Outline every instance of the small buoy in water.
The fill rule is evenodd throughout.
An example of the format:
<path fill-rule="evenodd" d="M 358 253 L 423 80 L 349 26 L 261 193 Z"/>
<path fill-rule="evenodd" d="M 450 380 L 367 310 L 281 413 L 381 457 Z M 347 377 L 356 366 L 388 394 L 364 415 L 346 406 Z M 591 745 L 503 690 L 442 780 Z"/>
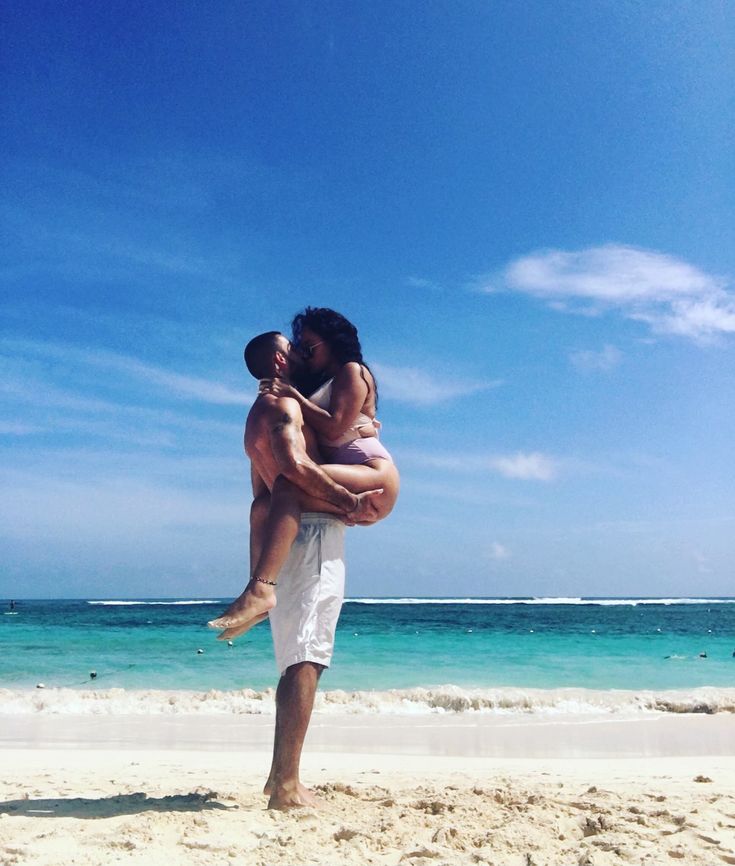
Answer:
<path fill-rule="evenodd" d="M 90 679 L 95 679 L 97 676 L 97 672 L 93 670 L 89 672 Z"/>
<path fill-rule="evenodd" d="M 593 628 L 591 631 L 592 634 L 595 634 L 596 632 L 595 628 L 594 630 Z"/>
<path fill-rule="evenodd" d="M 535 630 L 531 629 L 530 628 L 529 633 L 534 633 L 534 631 Z"/>
<path fill-rule="evenodd" d="M 228 640 L 227 643 L 228 647 L 232 647 L 233 646 L 233 642 L 232 640 Z"/>
<path fill-rule="evenodd" d="M 204 652 L 204 650 L 200 648 L 197 649 L 197 654 L 203 654 Z"/>
<path fill-rule="evenodd" d="M 355 632 L 354 634 L 353 632 L 353 636 L 359 636 L 359 633 Z"/>
<path fill-rule="evenodd" d="M 467 629 L 467 632 L 465 633 L 471 633 L 474 631 L 471 629 Z"/>
<path fill-rule="evenodd" d="M 45 684 L 43 683 L 39 683 L 35 685 L 37 689 L 45 689 Z"/>

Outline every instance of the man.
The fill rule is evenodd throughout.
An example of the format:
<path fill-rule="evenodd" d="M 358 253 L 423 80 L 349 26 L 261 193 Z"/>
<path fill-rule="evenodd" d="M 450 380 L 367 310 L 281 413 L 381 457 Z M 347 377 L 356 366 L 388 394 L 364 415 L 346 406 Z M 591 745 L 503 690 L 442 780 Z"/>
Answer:
<path fill-rule="evenodd" d="M 328 478 L 314 458 L 318 453 L 312 432 L 305 426 L 299 404 L 295 399 L 260 393 L 249 413 L 245 433 L 245 449 L 251 460 L 254 504 L 262 501 L 277 481 L 290 483 L 298 487 L 301 516 L 299 531 L 278 581 L 278 604 L 269 613 L 277 665 L 281 674 L 276 694 L 276 720 L 272 766 L 264 792 L 269 795 L 269 808 L 286 809 L 312 804 L 315 798 L 299 781 L 300 756 L 310 718 L 319 677 L 331 659 L 335 629 L 344 594 L 344 522 L 357 523 L 373 521 L 377 515 L 374 500 L 381 490 L 355 494 Z M 291 378 L 296 357 L 285 335 L 270 331 L 251 340 L 244 353 L 248 369 L 255 378 Z M 241 626 L 224 630 L 220 638 L 234 637 L 242 631 Z M 251 549 L 251 564 L 258 557 Z"/>

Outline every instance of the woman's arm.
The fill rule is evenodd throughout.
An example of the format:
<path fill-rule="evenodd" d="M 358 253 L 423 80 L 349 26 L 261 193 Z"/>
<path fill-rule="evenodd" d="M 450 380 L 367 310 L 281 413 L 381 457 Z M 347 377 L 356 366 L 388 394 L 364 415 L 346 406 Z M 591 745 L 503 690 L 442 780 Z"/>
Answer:
<path fill-rule="evenodd" d="M 368 386 L 361 374 L 361 366 L 355 362 L 349 362 L 340 369 L 333 379 L 331 398 L 329 410 L 322 409 L 299 393 L 291 386 L 274 379 L 267 387 L 268 391 L 279 396 L 290 396 L 298 400 L 306 423 L 314 429 L 320 438 L 330 440 L 336 439 L 352 425 L 360 413 L 368 394 Z"/>

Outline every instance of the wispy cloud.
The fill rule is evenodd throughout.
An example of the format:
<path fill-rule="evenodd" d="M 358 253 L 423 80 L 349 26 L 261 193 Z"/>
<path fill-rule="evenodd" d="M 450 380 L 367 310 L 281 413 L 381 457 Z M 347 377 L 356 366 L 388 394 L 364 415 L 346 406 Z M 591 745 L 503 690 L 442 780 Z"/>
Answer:
<path fill-rule="evenodd" d="M 11 159 L 5 167 L 3 191 L 0 197 L 0 224 L 12 240 L 12 253 L 0 269 L 0 279 L 12 279 L 24 275 L 49 274 L 86 281 L 125 281 L 132 293 L 154 287 L 153 280 L 169 285 L 170 280 L 234 287 L 237 282 L 244 240 L 223 230 L 207 237 L 203 227 L 219 205 L 221 192 L 247 178 L 248 191 L 261 173 L 242 158 L 229 160 L 210 153 L 209 158 L 161 154 L 142 161 L 109 161 L 92 152 L 89 161 L 95 168 L 71 169 L 41 160 Z"/>
<path fill-rule="evenodd" d="M 612 345 L 606 344 L 600 351 L 590 350 L 577 350 L 573 351 L 569 354 L 569 358 L 572 364 L 578 369 L 584 372 L 607 372 L 618 366 L 621 362 L 623 355 L 621 351 Z"/>
<path fill-rule="evenodd" d="M 526 480 L 551 481 L 557 476 L 557 465 L 551 457 L 540 452 L 534 452 L 528 453 L 518 452 L 511 455 L 492 458 L 491 465 L 502 475 L 508 478 Z"/>
<path fill-rule="evenodd" d="M 245 392 L 208 378 L 188 375 L 144 362 L 137 358 L 105 350 L 88 350 L 69 345 L 27 340 L 4 340 L 0 346 L 5 352 L 18 356 L 51 359 L 68 363 L 73 362 L 89 368 L 112 370 L 157 386 L 172 396 L 220 405 L 233 405 L 246 406 L 251 404 L 253 398 Z"/>
<path fill-rule="evenodd" d="M 30 475 L 4 478 L 4 485 L 10 494 L 0 506 L 4 537 L 37 539 L 52 536 L 75 543 L 81 538 L 96 536 L 100 541 L 154 537 L 161 528 L 179 525 L 189 526 L 221 524 L 233 527 L 241 526 L 247 510 L 235 489 L 188 489 L 157 480 L 150 481 L 122 476 L 101 478 L 82 475 L 76 478 L 61 478 Z"/>
<path fill-rule="evenodd" d="M 4 421 L 0 421 L 0 435 L 19 436 L 24 436 L 37 434 L 44 431 L 45 428 L 37 425 L 20 422 Z"/>
<path fill-rule="evenodd" d="M 426 278 L 412 275 L 407 278 L 406 282 L 411 288 L 425 289 L 435 291 L 440 290 L 441 286 L 434 281 Z"/>
<path fill-rule="evenodd" d="M 417 368 L 391 366 L 376 362 L 372 367 L 377 377 L 381 396 L 417 406 L 429 406 L 477 393 L 501 385 L 501 380 L 483 381 L 475 381 L 462 378 L 440 378 Z"/>
<path fill-rule="evenodd" d="M 401 451 L 401 461 L 408 460 L 430 467 L 465 473 L 475 473 L 485 472 L 497 474 L 509 479 L 528 481 L 538 481 L 549 482 L 558 477 L 560 468 L 557 460 L 549 455 L 539 452 L 517 452 L 509 454 L 450 454 Z"/>
<path fill-rule="evenodd" d="M 477 287 L 483 291 L 511 290 L 543 299 L 557 308 L 573 312 L 597 314 L 614 308 L 628 318 L 646 322 L 656 332 L 674 334 L 700 341 L 735 332 L 735 295 L 722 278 L 707 273 L 680 259 L 660 252 L 615 244 L 608 244 L 577 251 L 552 249 L 535 252 L 511 262 L 499 275 L 478 280 Z"/>

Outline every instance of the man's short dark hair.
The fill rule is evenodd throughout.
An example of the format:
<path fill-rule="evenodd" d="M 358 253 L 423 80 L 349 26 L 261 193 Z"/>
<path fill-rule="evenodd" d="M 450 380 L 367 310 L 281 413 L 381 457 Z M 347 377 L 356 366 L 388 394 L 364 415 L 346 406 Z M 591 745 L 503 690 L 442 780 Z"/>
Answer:
<path fill-rule="evenodd" d="M 273 355 L 282 348 L 277 339 L 284 336 L 278 331 L 269 331 L 254 337 L 246 346 L 244 352 L 244 359 L 249 372 L 257 379 L 270 377 L 273 373 Z"/>

